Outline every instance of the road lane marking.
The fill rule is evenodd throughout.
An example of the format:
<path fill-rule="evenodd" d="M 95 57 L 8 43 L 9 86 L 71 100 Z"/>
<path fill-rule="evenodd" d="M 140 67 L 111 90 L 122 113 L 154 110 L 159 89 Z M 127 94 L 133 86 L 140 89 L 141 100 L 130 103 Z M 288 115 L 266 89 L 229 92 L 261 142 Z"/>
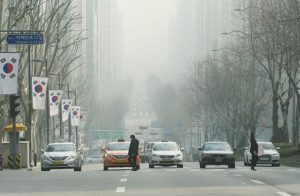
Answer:
<path fill-rule="evenodd" d="M 176 169 L 168 169 L 165 171 L 170 172 L 176 172 Z"/>
<path fill-rule="evenodd" d="M 234 174 L 234 176 L 240 177 L 244 176 L 239 174 Z"/>
<path fill-rule="evenodd" d="M 127 178 L 123 178 L 119 180 L 121 181 L 119 182 L 127 182 Z"/>
<path fill-rule="evenodd" d="M 252 182 L 258 184 L 265 184 L 265 183 L 258 180 L 249 180 Z"/>
<path fill-rule="evenodd" d="M 124 192 L 125 192 L 125 187 L 117 187 L 116 191 L 117 193 Z"/>
<path fill-rule="evenodd" d="M 278 192 L 276 193 L 282 196 L 293 196 L 285 192 Z"/>
<path fill-rule="evenodd" d="M 128 177 L 130 175 L 128 174 L 123 174 L 123 177 Z"/>
<path fill-rule="evenodd" d="M 131 171 L 126 171 L 125 174 L 129 174 L 130 172 Z"/>

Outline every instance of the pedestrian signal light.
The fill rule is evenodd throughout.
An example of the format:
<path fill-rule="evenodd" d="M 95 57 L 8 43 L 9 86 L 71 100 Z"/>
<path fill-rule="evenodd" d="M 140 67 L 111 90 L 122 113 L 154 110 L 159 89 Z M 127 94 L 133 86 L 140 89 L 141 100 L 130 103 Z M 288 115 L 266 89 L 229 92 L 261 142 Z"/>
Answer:
<path fill-rule="evenodd" d="M 9 100 L 10 98 L 10 117 L 14 118 L 19 114 L 20 110 L 20 96 L 16 95 L 10 95 Z"/>

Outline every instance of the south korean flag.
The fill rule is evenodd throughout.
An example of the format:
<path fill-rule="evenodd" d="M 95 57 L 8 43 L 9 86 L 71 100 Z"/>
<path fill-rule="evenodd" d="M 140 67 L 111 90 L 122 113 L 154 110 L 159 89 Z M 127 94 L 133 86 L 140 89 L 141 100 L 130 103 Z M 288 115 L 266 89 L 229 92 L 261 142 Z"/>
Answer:
<path fill-rule="evenodd" d="M 49 90 L 49 104 L 50 112 L 50 116 L 54 116 L 59 114 L 59 105 L 63 92 L 63 90 Z"/>
<path fill-rule="evenodd" d="M 17 83 L 18 73 L 18 67 L 20 55 L 19 53 L 0 53 L 0 71 L 1 75 L 0 80 L 0 94 L 18 94 L 18 87 Z"/>
<path fill-rule="evenodd" d="M 46 96 L 46 92 L 47 88 L 48 78 L 44 77 L 32 77 L 32 99 L 33 109 L 40 110 L 45 110 Z"/>

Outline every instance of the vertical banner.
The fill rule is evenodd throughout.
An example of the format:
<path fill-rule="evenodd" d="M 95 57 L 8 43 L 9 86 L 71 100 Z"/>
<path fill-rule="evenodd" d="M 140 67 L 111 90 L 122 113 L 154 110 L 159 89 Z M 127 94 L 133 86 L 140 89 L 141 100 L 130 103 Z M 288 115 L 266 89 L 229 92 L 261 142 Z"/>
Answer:
<path fill-rule="evenodd" d="M 62 97 L 63 91 L 64 90 L 49 90 L 49 100 L 50 116 L 54 116 L 59 114 L 59 104 Z"/>
<path fill-rule="evenodd" d="M 62 99 L 61 103 L 62 102 L 61 106 L 62 108 L 62 121 L 64 122 L 68 120 L 70 111 L 70 108 L 72 104 L 72 99 Z"/>
<path fill-rule="evenodd" d="M 80 111 L 80 125 L 83 127 L 84 126 L 86 122 L 87 112 L 85 111 Z"/>
<path fill-rule="evenodd" d="M 33 109 L 40 110 L 45 110 L 46 94 L 47 85 L 48 81 L 48 78 L 44 77 L 32 77 L 32 99 Z"/>
<path fill-rule="evenodd" d="M 0 83 L 0 94 L 18 94 L 18 87 L 17 83 L 18 73 L 18 67 L 20 55 L 19 53 L 0 53 L 0 65 L 1 71 L 0 69 L 1 74 Z"/>
<path fill-rule="evenodd" d="M 72 106 L 70 107 L 71 117 L 71 125 L 74 126 L 79 126 L 80 120 L 80 106 Z"/>

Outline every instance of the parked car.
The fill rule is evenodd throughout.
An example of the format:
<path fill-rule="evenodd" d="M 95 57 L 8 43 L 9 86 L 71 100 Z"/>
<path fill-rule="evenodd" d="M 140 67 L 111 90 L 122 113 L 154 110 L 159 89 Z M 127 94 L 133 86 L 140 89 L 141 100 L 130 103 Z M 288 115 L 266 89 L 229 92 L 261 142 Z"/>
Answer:
<path fill-rule="evenodd" d="M 75 143 L 50 143 L 50 144 L 46 146 L 45 150 L 46 151 L 42 150 L 41 161 L 41 171 L 48 171 L 51 169 L 55 169 L 70 168 L 75 170 L 73 171 L 81 171 L 82 161 L 82 160 L 81 156 L 79 152 L 76 152 L 76 148 L 74 144 Z"/>
<path fill-rule="evenodd" d="M 228 142 L 210 141 L 212 142 L 205 142 L 201 149 L 200 147 L 199 150 L 199 160 L 200 168 L 205 168 L 207 164 L 208 165 L 228 165 L 228 168 L 235 168 L 235 156 L 232 148 Z"/>
<path fill-rule="evenodd" d="M 170 166 L 177 165 L 178 168 L 183 168 L 183 155 L 182 150 L 183 152 L 184 148 L 180 148 L 176 142 L 155 142 L 152 149 L 150 156 L 149 163 L 149 168 L 154 168 L 155 165 L 164 166 Z"/>
<path fill-rule="evenodd" d="M 277 149 L 272 142 L 257 142 L 260 150 L 261 149 L 264 151 L 258 153 L 261 154 L 258 159 L 257 164 L 272 164 L 270 165 L 275 166 L 279 167 L 280 165 L 280 153 L 277 151 L 281 148 L 277 147 Z M 250 151 L 250 145 L 249 147 L 245 147 L 244 156 L 244 165 L 246 166 L 250 166 L 252 161 L 252 157 Z"/>
<path fill-rule="evenodd" d="M 110 142 L 103 150 L 102 148 L 103 154 L 103 160 L 104 170 L 108 170 L 109 167 L 130 167 L 130 164 L 128 160 L 128 151 L 130 143 L 131 142 L 119 140 L 118 142 Z M 140 157 L 138 154 L 136 161 L 137 169 L 140 169 Z"/>
<path fill-rule="evenodd" d="M 87 163 L 101 163 L 103 160 L 101 156 L 99 155 L 92 155 L 94 156 L 90 156 L 84 159 L 84 162 Z"/>

